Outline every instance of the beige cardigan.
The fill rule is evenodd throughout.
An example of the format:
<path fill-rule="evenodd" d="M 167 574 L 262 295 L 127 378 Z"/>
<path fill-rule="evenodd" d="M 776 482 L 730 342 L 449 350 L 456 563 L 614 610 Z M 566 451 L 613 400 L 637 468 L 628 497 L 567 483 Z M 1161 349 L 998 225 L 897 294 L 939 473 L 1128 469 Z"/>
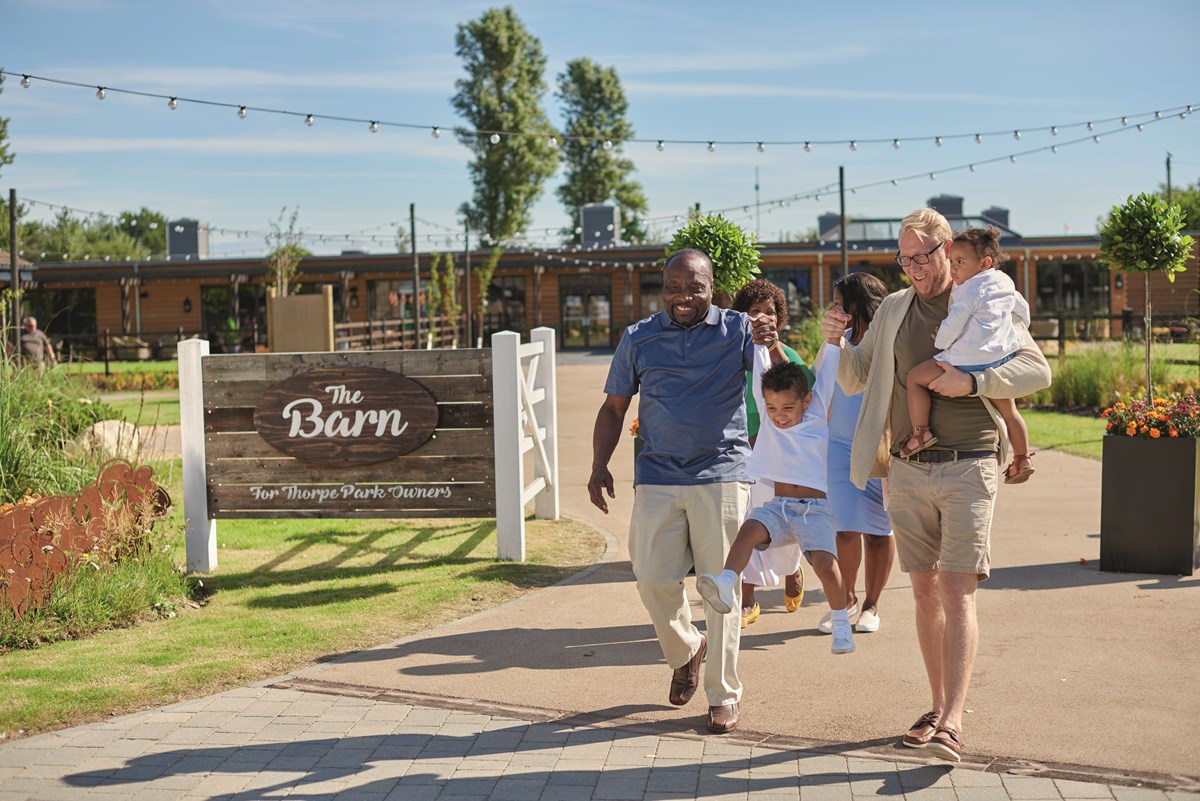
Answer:
<path fill-rule="evenodd" d="M 894 345 L 898 330 L 915 296 L 912 287 L 891 294 L 882 301 L 865 336 L 857 347 L 842 340 L 838 374 L 839 384 L 847 394 L 864 393 L 852 447 L 850 478 L 856 486 L 863 488 L 869 478 L 887 477 L 890 458 L 890 417 L 895 371 Z M 1001 466 L 1009 464 L 1011 448 L 1003 420 L 987 398 L 1018 398 L 1049 386 L 1051 381 L 1049 365 L 1027 331 L 1023 330 L 1025 345 L 1013 359 L 999 367 L 976 373 L 977 391 L 992 418 L 999 433 Z"/>

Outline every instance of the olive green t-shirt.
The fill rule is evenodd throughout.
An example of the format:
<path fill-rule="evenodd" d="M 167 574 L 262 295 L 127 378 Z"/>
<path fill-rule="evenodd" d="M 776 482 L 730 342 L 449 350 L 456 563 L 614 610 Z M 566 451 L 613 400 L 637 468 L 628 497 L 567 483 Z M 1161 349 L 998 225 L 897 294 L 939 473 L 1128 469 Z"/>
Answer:
<path fill-rule="evenodd" d="M 934 344 L 934 334 L 937 327 L 946 318 L 951 292 L 947 292 L 928 300 L 916 295 L 897 333 L 894 350 L 896 366 L 891 409 L 892 453 L 897 453 L 911 429 L 907 403 L 907 376 L 909 371 L 938 352 Z M 971 451 L 996 451 L 999 447 L 999 436 L 992 418 L 979 397 L 945 398 L 931 392 L 930 427 L 939 440 L 933 449 Z"/>

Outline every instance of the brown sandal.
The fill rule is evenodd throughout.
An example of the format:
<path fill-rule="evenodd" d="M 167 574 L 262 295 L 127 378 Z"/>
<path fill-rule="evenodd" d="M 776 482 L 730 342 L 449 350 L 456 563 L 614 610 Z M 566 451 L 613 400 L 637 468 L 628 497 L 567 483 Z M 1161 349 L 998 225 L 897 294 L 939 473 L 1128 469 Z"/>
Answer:
<path fill-rule="evenodd" d="M 899 453 L 902 458 L 908 458 L 920 452 L 937 443 L 938 439 L 931 431 L 929 426 L 913 426 Z M 915 439 L 919 445 L 912 448 L 908 448 L 908 443 Z M 927 434 L 929 438 L 922 438 L 921 434 Z"/>
<path fill-rule="evenodd" d="M 1018 484 L 1026 482 L 1032 476 L 1035 471 L 1031 460 L 1035 453 L 1031 452 L 1027 454 L 1019 454 L 1015 455 L 1012 463 L 1008 466 L 1004 472 L 1004 484 Z"/>

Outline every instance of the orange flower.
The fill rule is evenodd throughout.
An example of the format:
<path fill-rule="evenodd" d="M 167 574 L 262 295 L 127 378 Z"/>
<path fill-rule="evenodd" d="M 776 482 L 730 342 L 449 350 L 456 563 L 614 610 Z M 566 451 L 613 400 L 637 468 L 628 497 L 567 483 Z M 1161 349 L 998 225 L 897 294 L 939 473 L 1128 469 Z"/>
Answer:
<path fill-rule="evenodd" d="M 1152 438 L 1158 438 L 1162 435 L 1159 429 L 1151 429 L 1149 432 L 1149 436 Z"/>
<path fill-rule="evenodd" d="M 630 435 L 635 437 L 638 435 L 639 425 L 639 419 L 635 418 L 632 425 L 630 429 Z"/>
<path fill-rule="evenodd" d="M 1169 436 L 1173 438 L 1178 438 L 1179 434 L 1178 430 L 1174 428 L 1171 428 L 1169 432 Z"/>
<path fill-rule="evenodd" d="M 1107 418 L 1112 410 L 1111 408 L 1107 408 L 1102 411 L 1101 416 L 1103 418 Z"/>
<path fill-rule="evenodd" d="M 1126 429 L 1126 436 L 1134 436 L 1136 432 L 1136 426 L 1131 422 Z"/>

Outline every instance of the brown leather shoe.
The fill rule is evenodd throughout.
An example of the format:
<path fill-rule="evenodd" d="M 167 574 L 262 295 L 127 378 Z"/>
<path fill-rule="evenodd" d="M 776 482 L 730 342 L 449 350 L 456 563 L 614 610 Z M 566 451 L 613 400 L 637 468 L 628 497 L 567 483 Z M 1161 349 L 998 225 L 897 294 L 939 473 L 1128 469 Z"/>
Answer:
<path fill-rule="evenodd" d="M 694 695 L 698 687 L 700 666 L 706 656 L 707 636 L 703 634 L 699 647 L 688 663 L 674 670 L 670 684 L 669 701 L 672 705 L 679 706 L 686 705 Z"/>
<path fill-rule="evenodd" d="M 735 729 L 740 719 L 739 707 L 738 703 L 734 703 L 718 706 L 710 706 L 708 715 L 707 730 L 712 733 L 722 734 L 727 733 Z"/>
<path fill-rule="evenodd" d="M 926 748 L 936 731 L 940 716 L 937 712 L 931 711 L 921 716 L 903 736 L 902 741 L 904 745 L 913 748 Z"/>
<path fill-rule="evenodd" d="M 957 762 L 961 761 L 962 744 L 959 733 L 956 729 L 947 725 L 939 725 L 927 745 L 926 750 L 947 761 Z"/>

